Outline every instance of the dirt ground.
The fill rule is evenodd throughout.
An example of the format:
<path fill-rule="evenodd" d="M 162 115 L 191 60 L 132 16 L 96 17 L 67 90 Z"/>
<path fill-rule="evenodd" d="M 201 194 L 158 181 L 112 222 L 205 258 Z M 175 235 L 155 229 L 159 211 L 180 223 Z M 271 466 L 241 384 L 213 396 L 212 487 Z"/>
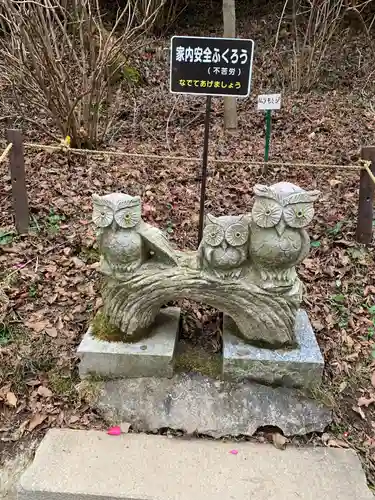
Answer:
<path fill-rule="evenodd" d="M 0 269 L 2 320 L 0 324 L 0 453 L 3 461 L 21 443 L 40 436 L 51 426 L 79 428 L 103 428 L 104 422 L 79 395 L 76 348 L 92 317 L 100 307 L 98 257 L 94 229 L 90 221 L 92 193 L 120 191 L 142 196 L 144 220 L 163 228 L 180 248 L 195 249 L 197 238 L 200 164 L 195 162 L 112 157 L 108 155 L 77 155 L 70 153 L 52 153 L 26 148 L 26 171 L 31 223 L 28 236 L 18 236 L 14 230 L 10 181 L 7 162 L 0 164 Z M 312 239 L 311 253 L 298 269 L 306 288 L 304 303 L 315 330 L 326 364 L 324 379 L 320 396 L 334 408 L 334 422 L 323 436 L 308 436 L 304 442 L 341 447 L 352 447 L 361 455 L 370 486 L 375 486 L 375 299 L 374 245 L 365 247 L 356 243 L 355 238 L 358 199 L 359 173 L 354 170 L 286 166 L 270 167 L 266 175 L 259 166 L 228 163 L 210 163 L 207 190 L 207 211 L 219 215 L 227 213 L 240 214 L 251 209 L 253 184 L 286 180 L 322 192 L 309 233 Z M 284 88 L 282 110 L 274 114 L 272 126 L 271 161 L 349 165 L 358 163 L 361 146 L 374 143 L 375 123 L 366 41 L 358 36 L 343 43 L 339 38 L 327 64 L 327 80 L 311 92 L 295 94 Z M 125 95 L 111 143 L 102 147 L 112 150 L 173 156 L 198 156 L 202 150 L 205 102 L 203 98 L 171 95 L 168 90 L 168 38 L 149 40 L 150 51 L 140 53 L 138 61 L 146 82 L 129 99 Z M 264 148 L 264 115 L 256 111 L 256 94 L 282 89 L 282 73 L 270 54 L 271 35 L 275 33 L 275 16 L 259 8 L 253 21 L 239 18 L 239 36 L 255 38 L 257 44 L 251 97 L 238 103 L 239 131 L 234 136 L 223 133 L 223 102 L 214 98 L 209 153 L 212 157 L 262 161 Z M 221 349 L 221 331 L 217 312 L 200 304 L 183 301 L 184 324 L 182 334 L 185 340 L 212 353 Z M 19 118 L 12 125 L 22 128 L 26 141 L 52 143 L 47 136 Z M 0 77 L 2 104 L 0 111 L 1 138 L 5 136 L 10 91 Z M 215 34 L 214 19 L 211 26 L 180 27 L 178 32 L 188 34 Z M 360 63 L 354 47 L 362 52 Z M 40 119 L 50 126 L 48 119 L 41 114 Z M 0 143 L 0 151 L 7 144 L 4 138 Z"/>

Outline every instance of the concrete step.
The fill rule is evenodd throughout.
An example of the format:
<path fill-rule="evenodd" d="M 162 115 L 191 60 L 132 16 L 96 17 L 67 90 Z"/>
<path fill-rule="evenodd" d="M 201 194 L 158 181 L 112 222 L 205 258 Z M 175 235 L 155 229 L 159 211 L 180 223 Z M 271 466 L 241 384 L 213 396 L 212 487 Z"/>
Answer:
<path fill-rule="evenodd" d="M 49 431 L 38 450 L 33 463 L 21 478 L 17 497 L 21 500 L 219 500 L 369 500 L 374 498 L 366 484 L 364 474 L 357 456 L 351 450 L 327 448 L 297 448 L 289 447 L 283 452 L 270 445 L 244 442 L 240 443 L 197 439 L 189 440 L 152 435 L 132 434 L 109 436 L 105 432 L 55 429 Z M 234 448 L 238 454 L 230 453 Z"/>

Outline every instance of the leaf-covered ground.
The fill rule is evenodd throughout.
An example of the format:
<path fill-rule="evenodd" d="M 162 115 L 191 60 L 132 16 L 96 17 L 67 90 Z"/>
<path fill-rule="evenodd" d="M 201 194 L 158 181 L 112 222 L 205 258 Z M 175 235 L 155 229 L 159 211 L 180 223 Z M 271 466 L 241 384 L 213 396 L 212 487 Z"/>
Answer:
<path fill-rule="evenodd" d="M 76 347 L 101 302 L 99 294 L 98 254 L 91 222 L 91 194 L 123 191 L 142 196 L 144 219 L 164 229 L 180 248 L 196 248 L 197 237 L 200 163 L 194 162 L 53 153 L 26 149 L 26 167 L 31 223 L 29 236 L 17 236 L 14 231 L 10 180 L 7 162 L 0 164 L 0 450 L 8 451 L 22 440 L 27 440 L 51 426 L 99 428 L 104 424 L 78 392 Z M 247 212 L 251 209 L 253 185 L 258 182 L 269 183 L 285 180 L 322 192 L 310 230 L 313 242 L 310 255 L 299 268 L 299 273 L 306 285 L 305 303 L 327 365 L 320 397 L 334 408 L 334 423 L 323 436 L 311 436 L 312 442 L 332 446 L 353 447 L 361 453 L 371 486 L 375 484 L 375 364 L 373 360 L 375 325 L 375 270 L 373 246 L 365 248 L 355 242 L 359 178 L 358 171 L 286 167 L 270 168 L 265 176 L 260 167 L 228 163 L 210 164 L 206 208 L 215 215 Z M 273 119 L 271 159 L 315 163 L 353 164 L 360 158 L 360 146 L 374 142 L 375 116 L 362 85 L 364 80 L 353 81 L 354 69 L 345 55 L 348 50 L 345 46 L 338 55 L 348 61 L 348 67 L 339 74 L 336 90 L 323 90 L 296 95 L 285 92 L 281 111 Z M 170 95 L 168 91 L 168 62 L 167 41 L 150 40 L 151 51 L 141 53 L 138 63 L 148 83 L 122 104 L 110 148 L 129 152 L 192 156 L 201 155 L 205 99 Z M 223 133 L 223 107 L 221 99 L 213 99 L 209 155 L 219 158 L 262 160 L 264 144 L 264 116 L 255 110 L 256 94 L 262 91 L 278 90 L 274 64 L 265 40 L 268 31 L 267 17 L 260 14 L 257 21 L 242 27 L 241 35 L 255 37 L 259 46 L 255 61 L 252 97 L 239 103 L 239 132 L 235 136 Z M 184 318 L 183 333 L 186 342 L 203 347 L 212 353 L 219 351 L 221 332 L 217 312 L 198 304 L 183 301 Z M 48 138 L 19 120 L 28 141 L 49 142 Z M 8 115 L 4 104 L 0 115 Z M 6 120 L 1 121 L 3 138 Z"/>

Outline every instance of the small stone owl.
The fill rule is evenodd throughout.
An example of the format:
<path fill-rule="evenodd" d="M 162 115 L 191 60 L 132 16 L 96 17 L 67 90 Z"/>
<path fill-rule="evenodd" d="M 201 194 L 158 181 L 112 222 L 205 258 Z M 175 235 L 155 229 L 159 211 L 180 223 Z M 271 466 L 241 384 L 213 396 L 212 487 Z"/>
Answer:
<path fill-rule="evenodd" d="M 256 196 L 252 210 L 251 236 L 250 243 L 250 259 L 258 268 L 265 283 L 265 287 L 280 286 L 289 286 L 294 282 L 296 275 L 294 267 L 307 256 L 310 246 L 309 236 L 304 228 L 312 221 L 314 213 L 313 203 L 319 196 L 319 191 L 306 191 L 299 187 L 287 182 L 280 182 L 269 187 L 264 185 L 254 185 L 254 192 Z"/>
<path fill-rule="evenodd" d="M 223 216 L 215 217 L 211 214 L 207 214 L 203 237 L 198 250 L 198 255 L 200 260 L 200 264 L 203 269 L 208 270 L 221 277 L 226 277 L 239 278 L 243 270 L 242 265 L 246 262 L 248 254 L 249 236 L 249 219 L 247 215 L 231 216 Z"/>
<path fill-rule="evenodd" d="M 161 260 L 176 263 L 174 252 L 167 239 L 160 230 L 144 223 L 141 217 L 141 200 L 139 196 L 134 197 L 124 193 L 112 193 L 104 196 L 93 194 L 93 209 L 92 220 L 99 229 L 98 239 L 101 256 L 101 269 L 104 274 L 110 274 L 114 272 L 127 273 L 134 271 L 153 255 Z"/>

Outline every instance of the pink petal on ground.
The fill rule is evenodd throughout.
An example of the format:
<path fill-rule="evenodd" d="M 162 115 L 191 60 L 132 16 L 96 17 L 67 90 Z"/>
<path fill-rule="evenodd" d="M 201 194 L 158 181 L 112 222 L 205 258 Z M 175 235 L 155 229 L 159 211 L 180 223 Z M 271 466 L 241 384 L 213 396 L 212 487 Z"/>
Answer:
<path fill-rule="evenodd" d="M 234 449 L 232 451 L 231 449 L 229 453 L 235 455 L 239 454 L 238 453 L 238 450 Z"/>
<path fill-rule="evenodd" d="M 115 427 L 111 427 L 107 432 L 108 436 L 109 435 L 117 436 L 122 434 L 121 428 L 118 426 L 113 426 Z"/>

